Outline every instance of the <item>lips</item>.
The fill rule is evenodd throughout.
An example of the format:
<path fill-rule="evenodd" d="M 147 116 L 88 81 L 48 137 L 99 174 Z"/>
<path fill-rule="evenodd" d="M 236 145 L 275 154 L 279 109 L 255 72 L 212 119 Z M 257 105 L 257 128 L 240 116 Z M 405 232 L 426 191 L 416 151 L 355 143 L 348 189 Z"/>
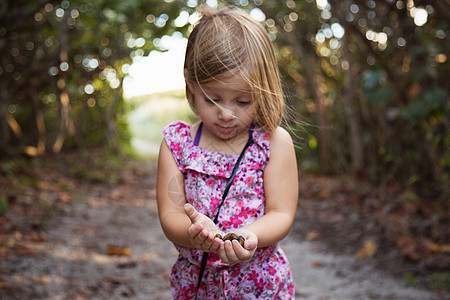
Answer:
<path fill-rule="evenodd" d="M 226 126 L 216 125 L 218 130 L 223 133 L 225 134 L 229 134 L 236 128 L 233 126 Z"/>

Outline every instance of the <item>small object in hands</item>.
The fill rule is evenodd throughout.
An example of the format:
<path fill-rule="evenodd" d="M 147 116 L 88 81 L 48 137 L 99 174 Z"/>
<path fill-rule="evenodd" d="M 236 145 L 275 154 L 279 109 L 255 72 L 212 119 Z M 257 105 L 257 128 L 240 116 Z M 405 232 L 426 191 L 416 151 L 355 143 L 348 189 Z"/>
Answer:
<path fill-rule="evenodd" d="M 222 239 L 224 241 L 228 240 L 232 241 L 233 240 L 237 240 L 243 248 L 244 246 L 245 238 L 242 236 L 238 236 L 237 234 L 233 233 L 229 233 L 222 237 L 221 234 L 216 234 L 215 237 L 216 238 Z"/>

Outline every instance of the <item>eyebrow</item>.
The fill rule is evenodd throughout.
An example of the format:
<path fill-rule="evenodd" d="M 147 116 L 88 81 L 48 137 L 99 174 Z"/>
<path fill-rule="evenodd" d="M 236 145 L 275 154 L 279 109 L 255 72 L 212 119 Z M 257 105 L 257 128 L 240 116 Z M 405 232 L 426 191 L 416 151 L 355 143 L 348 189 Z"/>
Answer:
<path fill-rule="evenodd" d="M 252 92 L 250 88 L 246 89 L 240 89 L 233 88 L 229 89 L 231 90 L 233 94 L 251 94 Z M 204 93 L 213 94 L 217 93 L 217 88 L 205 86 L 202 89 L 202 90 Z"/>

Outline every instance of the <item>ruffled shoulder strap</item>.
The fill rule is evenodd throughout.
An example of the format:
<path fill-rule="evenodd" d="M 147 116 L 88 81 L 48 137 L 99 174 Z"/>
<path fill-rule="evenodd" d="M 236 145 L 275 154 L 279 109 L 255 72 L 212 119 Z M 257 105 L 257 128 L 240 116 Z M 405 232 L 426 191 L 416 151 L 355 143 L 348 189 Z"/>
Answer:
<path fill-rule="evenodd" d="M 191 125 L 186 123 L 182 121 L 175 121 L 164 128 L 163 132 L 166 143 L 173 155 L 179 170 L 184 173 L 185 169 L 185 152 L 191 148 L 192 148 L 193 144 L 190 132 Z"/>
<path fill-rule="evenodd" d="M 270 144 L 269 137 L 268 133 L 262 130 L 255 130 L 253 131 L 252 132 L 252 137 L 253 141 L 262 151 L 267 152 L 267 156 L 269 157 L 270 149 Z"/>
<path fill-rule="evenodd" d="M 165 140 L 174 157 L 178 168 L 181 172 L 185 173 L 186 169 L 193 170 L 200 173 L 229 178 L 237 159 L 238 155 L 233 155 L 220 152 L 212 152 L 194 145 L 191 135 L 191 125 L 181 121 L 175 121 L 163 129 Z M 268 162 L 270 154 L 270 149 L 269 136 L 265 131 L 255 130 L 251 134 L 253 142 L 246 152 L 247 152 L 243 159 L 243 163 L 259 169 L 264 169 Z"/>
<path fill-rule="evenodd" d="M 252 133 L 253 144 L 250 148 L 251 153 L 250 157 L 250 165 L 252 165 L 256 168 L 263 169 L 265 168 L 269 161 L 270 155 L 270 145 L 269 136 L 267 132 L 260 130 L 254 130 Z"/>

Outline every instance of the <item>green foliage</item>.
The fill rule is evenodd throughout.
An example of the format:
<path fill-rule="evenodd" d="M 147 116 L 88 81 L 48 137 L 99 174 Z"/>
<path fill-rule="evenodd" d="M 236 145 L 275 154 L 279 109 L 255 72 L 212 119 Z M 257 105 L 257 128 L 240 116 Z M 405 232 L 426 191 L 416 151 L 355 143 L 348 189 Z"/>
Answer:
<path fill-rule="evenodd" d="M 445 198 L 450 169 L 450 146 L 448 94 L 449 63 L 449 27 L 445 11 L 450 8 L 447 2 L 428 3 L 424 8 L 419 0 L 412 5 L 397 6 L 396 1 L 379 1 L 359 2 L 330 0 L 326 3 L 309 0 L 299 1 L 219 1 L 219 6 L 235 5 L 248 12 L 257 9 L 266 14 L 263 22 L 273 41 L 284 84 L 296 113 L 313 126 L 304 128 L 301 121 L 296 128 L 299 160 L 307 170 L 341 172 L 358 171 L 376 183 L 394 182 L 421 187 L 429 198 Z M 16 13 L 0 13 L 0 37 L 3 45 L 0 49 L 0 154 L 41 154 L 44 144 L 47 151 L 59 151 L 57 147 L 62 138 L 64 147 L 84 148 L 95 145 L 109 145 L 116 149 L 130 141 L 129 126 L 147 127 L 152 129 L 138 134 L 151 135 L 158 129 L 148 127 L 149 119 L 142 119 L 138 125 L 133 118 L 126 118 L 129 109 L 124 102 L 121 89 L 130 64 L 160 47 L 161 37 L 178 32 L 187 36 L 192 25 L 188 22 L 177 27 L 175 21 L 182 11 L 192 16 L 200 1 L 131 0 L 127 1 L 85 0 L 46 1 L 5 1 L 3 11 Z M 427 10 L 427 23 L 416 25 L 413 16 L 413 8 Z M 359 145 L 362 158 L 354 171 L 355 145 Z M 153 118 L 156 123 L 165 121 Z"/>
<path fill-rule="evenodd" d="M 115 152 L 105 147 L 100 149 L 93 149 L 87 152 L 83 152 L 79 153 L 75 156 L 67 156 L 67 161 L 68 169 L 66 170 L 70 177 L 86 180 L 95 183 L 99 183 L 120 184 L 123 180 L 121 177 L 121 172 L 126 166 L 129 156 L 129 154 Z"/>
<path fill-rule="evenodd" d="M 299 153 L 299 161 L 317 162 L 319 171 L 330 170 L 339 174 L 352 170 L 349 166 L 356 154 L 355 143 L 360 146 L 362 158 L 355 172 L 377 183 L 385 184 L 394 182 L 417 188 L 421 195 L 434 199 L 449 199 L 446 181 L 449 177 L 449 118 L 447 78 L 450 74 L 448 61 L 449 45 L 446 41 L 450 30 L 443 10 L 450 8 L 447 3 L 427 4 L 427 23 L 416 25 L 411 10 L 424 8 L 417 2 L 414 7 L 409 6 L 397 7 L 395 1 L 359 2 L 329 0 L 325 7 L 315 1 L 290 1 L 275 3 L 266 0 L 260 7 L 268 18 L 266 25 L 274 40 L 285 84 L 298 100 L 295 105 L 297 112 L 319 128 L 311 132 L 307 127 L 300 135 L 307 141 L 317 141 L 317 152 L 306 146 Z M 323 104 L 319 110 L 319 100 Z"/>
<path fill-rule="evenodd" d="M 5 160 L 0 161 L 0 175 L 10 179 L 14 177 L 26 174 L 26 173 L 30 166 L 31 162 L 27 160 L 16 158 L 13 159 Z"/>
<path fill-rule="evenodd" d="M 0 198 L 0 215 L 1 215 L 5 214 L 8 210 L 8 203 L 6 199 L 2 198 Z"/>
<path fill-rule="evenodd" d="M 368 70 L 363 73 L 363 88 L 365 93 L 367 97 L 372 103 L 377 104 L 385 104 L 391 100 L 394 95 L 394 91 L 392 86 L 387 82 L 386 77 L 382 69 L 377 69 L 375 70 Z"/>
<path fill-rule="evenodd" d="M 444 122 L 445 116 L 449 111 L 446 101 L 447 101 L 447 95 L 446 91 L 440 88 L 431 87 L 426 89 L 424 93 L 420 94 L 413 100 L 404 107 L 401 112 L 401 117 L 406 121 L 415 124 L 423 120 L 428 120 L 433 117 L 436 122 Z"/>
<path fill-rule="evenodd" d="M 91 1 L 83 0 L 48 1 L 39 2 L 7 1 L 2 5 L 2 11 L 14 11 L 18 14 L 0 13 L 0 36 L 5 47 L 0 47 L 0 84 L 2 103 L 0 107 L 0 153 L 14 155 L 24 152 L 30 155 L 42 154 L 39 143 L 44 141 L 47 150 L 59 150 L 57 146 L 61 137 L 66 147 L 83 147 L 109 144 L 116 147 L 120 143 L 129 141 L 121 88 L 123 78 L 127 76 L 126 67 L 139 58 L 158 48 L 157 40 L 166 34 L 172 34 L 175 30 L 186 34 L 189 23 L 177 28 L 172 23 L 179 14 L 180 10 L 178 3 L 155 0 L 108 1 L 100 0 Z M 29 151 L 29 146 L 34 147 L 37 151 Z M 193 8 L 187 7 L 183 9 L 192 12 Z"/>
<path fill-rule="evenodd" d="M 408 272 L 408 273 L 405 274 L 405 280 L 407 285 L 410 286 L 415 287 L 416 285 L 416 280 L 413 274 L 412 274 Z"/>
<path fill-rule="evenodd" d="M 432 289 L 439 290 L 446 290 L 446 291 L 450 290 L 450 272 L 435 272 L 428 274 L 428 278 L 427 283 Z"/>

